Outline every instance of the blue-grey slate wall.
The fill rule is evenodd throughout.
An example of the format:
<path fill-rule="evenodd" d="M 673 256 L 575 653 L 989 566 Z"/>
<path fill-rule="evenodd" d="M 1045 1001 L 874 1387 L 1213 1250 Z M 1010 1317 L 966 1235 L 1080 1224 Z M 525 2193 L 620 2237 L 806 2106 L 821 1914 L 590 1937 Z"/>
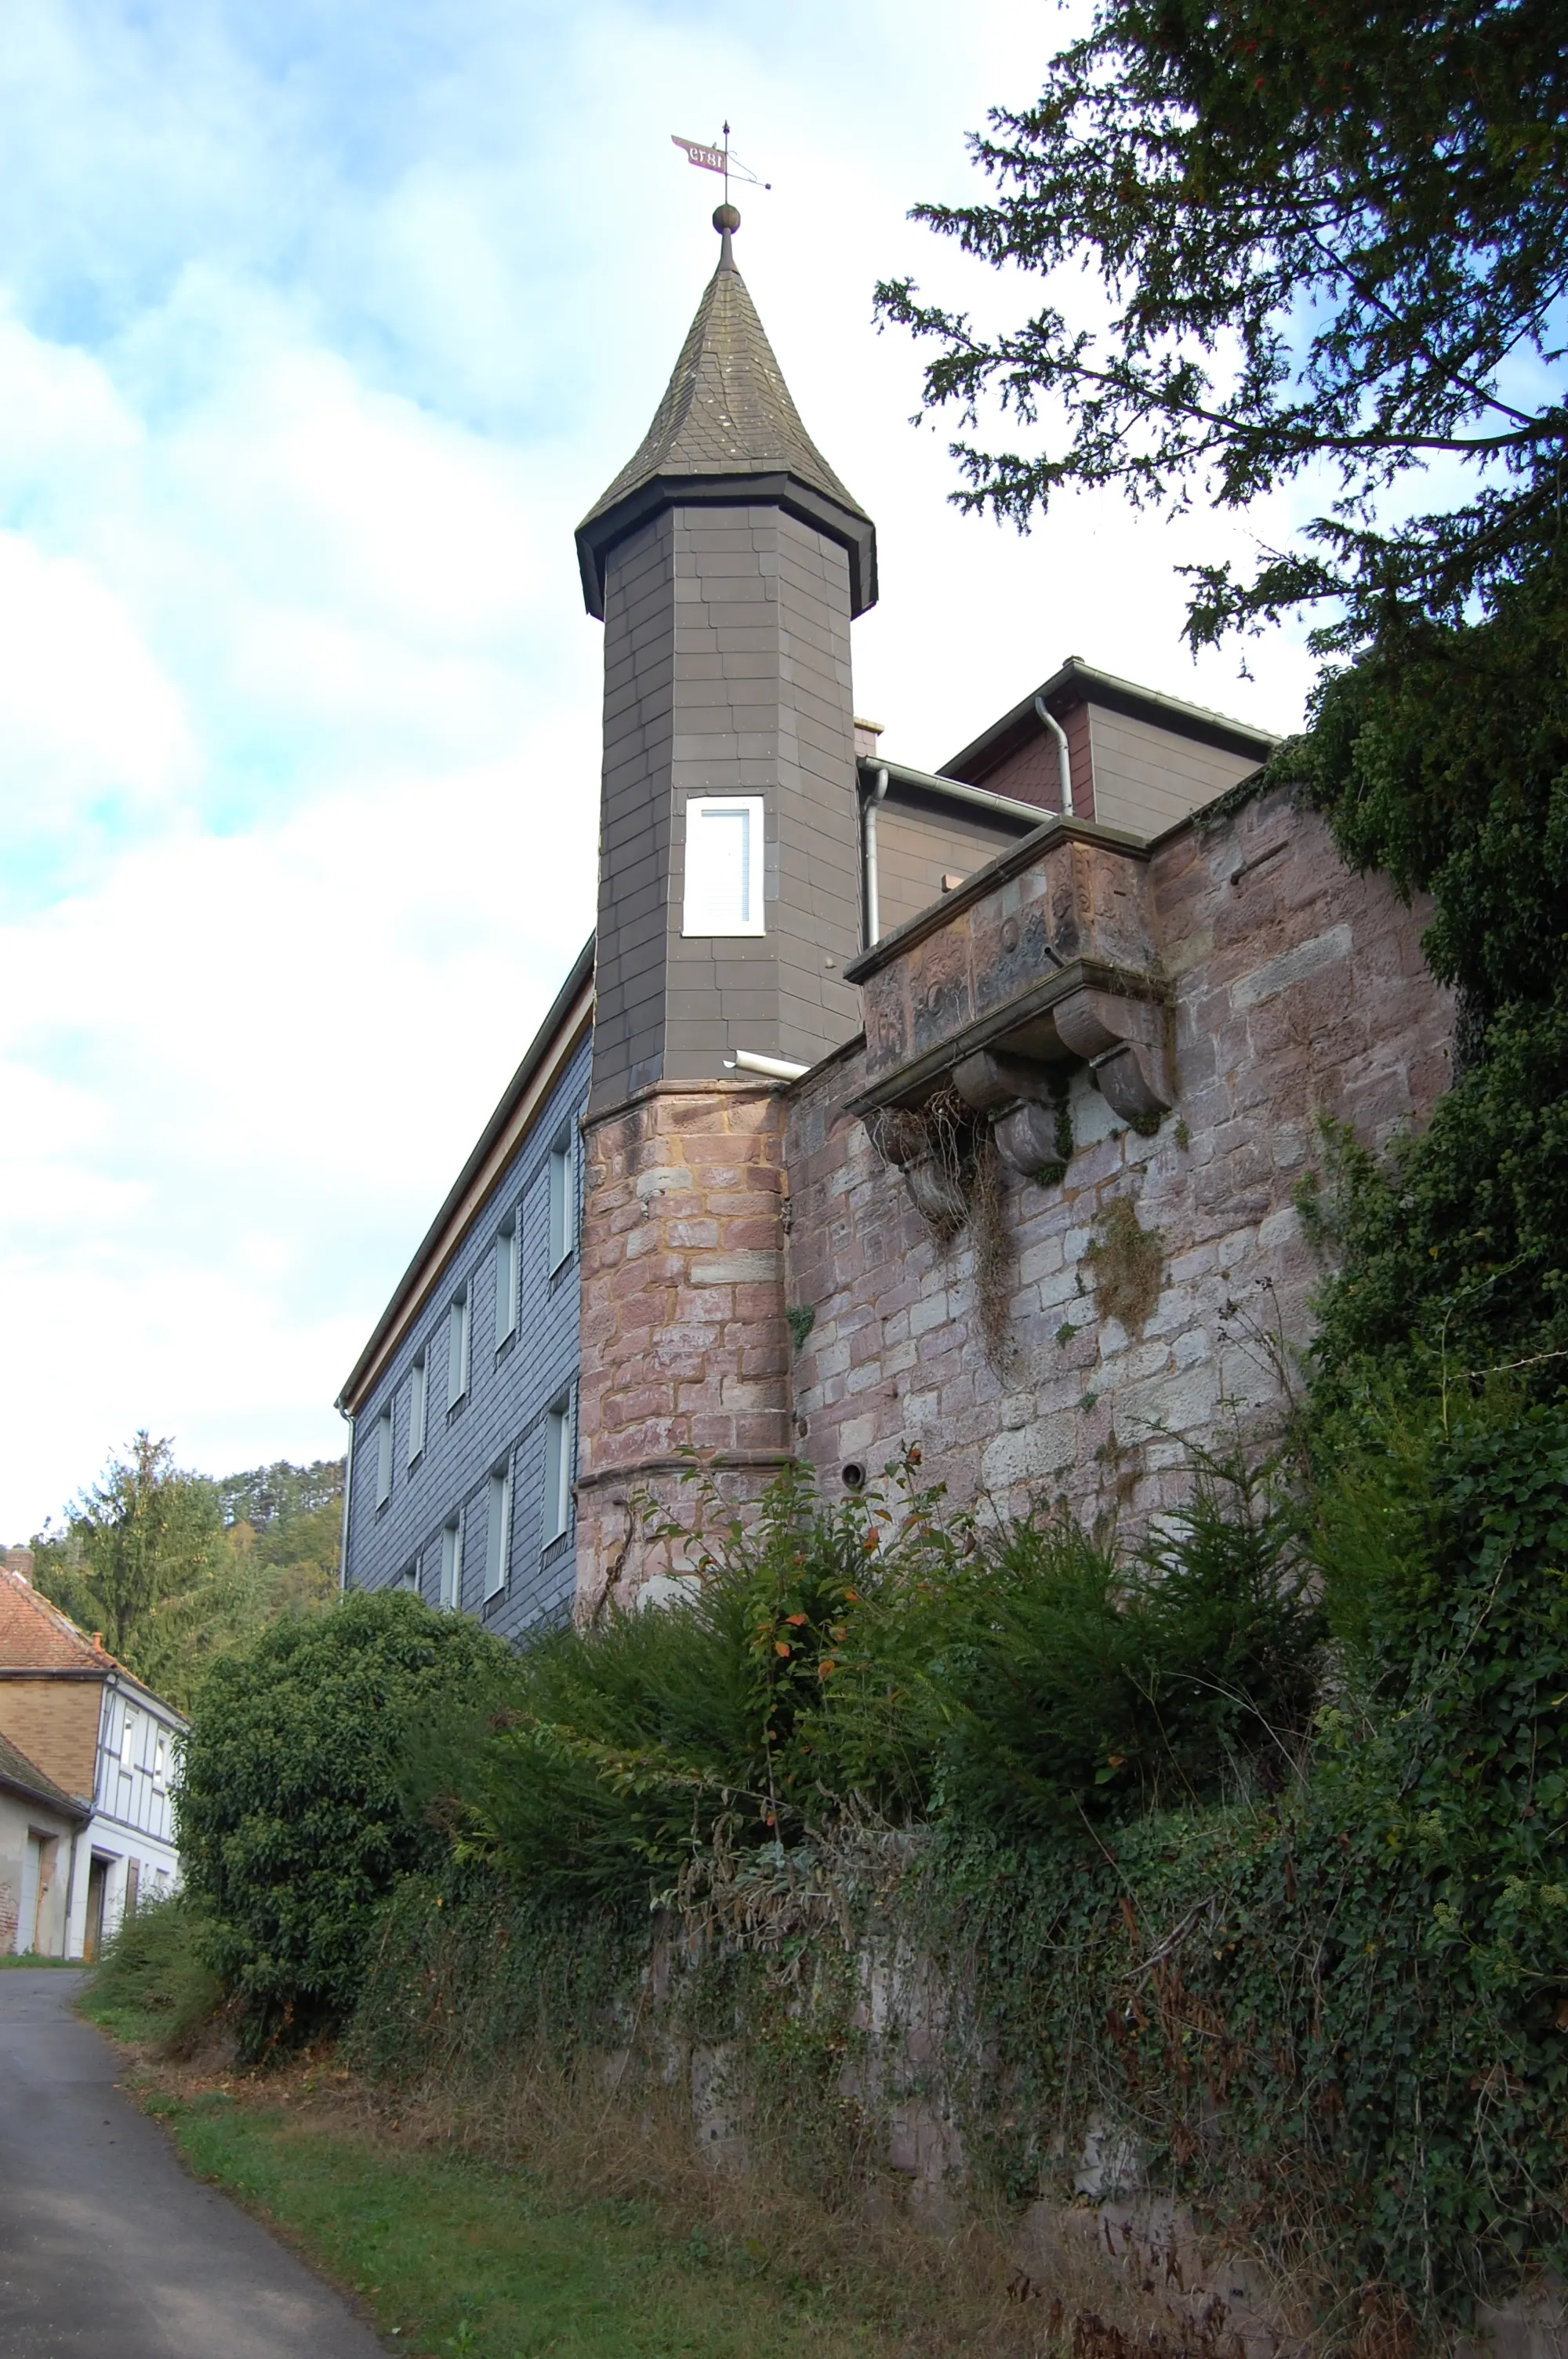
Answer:
<path fill-rule="evenodd" d="M 569 1131 L 577 1205 L 581 1200 L 581 1151 L 578 1123 L 588 1092 L 590 1042 L 585 1038 L 506 1170 L 472 1222 L 469 1234 L 357 1416 L 346 1559 L 348 1585 L 369 1589 L 396 1586 L 412 1573 L 427 1603 L 439 1603 L 442 1528 L 456 1513 L 464 1518 L 460 1607 L 511 1641 L 535 1623 L 569 1611 L 574 1583 L 574 1531 L 543 1546 L 546 1420 L 551 1406 L 569 1391 L 575 1414 L 579 1349 L 579 1254 L 576 1247 L 552 1277 L 548 1268 L 549 1159 L 553 1147 Z M 488 1603 L 484 1599 L 490 1475 L 507 1461 L 513 1467 L 507 1586 Z M 518 1319 L 513 1337 L 497 1344 L 494 1262 L 496 1233 L 513 1214 L 520 1218 L 522 1236 Z M 450 1299 L 466 1283 L 472 1310 L 468 1392 L 454 1408 L 448 1408 L 448 1326 Z M 412 1470 L 408 1463 L 411 1372 L 423 1349 L 428 1382 L 425 1448 Z M 377 1505 L 377 1428 L 389 1401 L 393 1410 L 392 1488 L 385 1505 Z"/>

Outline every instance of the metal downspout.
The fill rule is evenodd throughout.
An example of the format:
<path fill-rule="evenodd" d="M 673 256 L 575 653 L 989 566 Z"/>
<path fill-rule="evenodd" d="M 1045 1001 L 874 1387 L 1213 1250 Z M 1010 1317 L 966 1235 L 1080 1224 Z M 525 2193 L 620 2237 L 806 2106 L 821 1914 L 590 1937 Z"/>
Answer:
<path fill-rule="evenodd" d="M 1035 695 L 1034 708 L 1038 717 L 1054 737 L 1057 745 L 1062 815 L 1066 819 L 1074 816 L 1068 742 L 1065 730 L 1047 707 L 1043 695 Z"/>
<path fill-rule="evenodd" d="M 877 810 L 888 792 L 890 773 L 884 766 L 876 771 L 874 788 L 865 802 L 863 813 L 863 852 L 866 949 L 872 947 L 880 938 L 880 896 L 877 865 Z"/>

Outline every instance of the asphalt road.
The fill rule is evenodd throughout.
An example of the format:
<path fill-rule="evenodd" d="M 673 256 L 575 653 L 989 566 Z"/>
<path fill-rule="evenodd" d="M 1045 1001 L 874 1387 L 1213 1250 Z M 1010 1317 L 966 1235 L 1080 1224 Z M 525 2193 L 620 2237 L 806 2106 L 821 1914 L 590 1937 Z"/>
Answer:
<path fill-rule="evenodd" d="M 76 1973 L 19 1968 L 0 1972 L 0 2359 L 380 2359 L 385 2348 L 341 2299 L 228 2200 L 185 2175 L 165 2134 L 115 2090 L 118 2060 L 106 2040 L 70 2013 Z"/>

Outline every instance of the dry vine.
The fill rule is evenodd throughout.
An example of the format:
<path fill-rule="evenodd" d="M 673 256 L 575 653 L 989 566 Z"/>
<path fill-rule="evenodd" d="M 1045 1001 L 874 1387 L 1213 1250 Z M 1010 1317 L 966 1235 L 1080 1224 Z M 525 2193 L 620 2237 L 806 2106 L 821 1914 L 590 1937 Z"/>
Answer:
<path fill-rule="evenodd" d="M 975 1117 L 968 1105 L 950 1086 L 939 1090 L 919 1109 L 890 1107 L 877 1111 L 869 1126 L 871 1144 L 884 1163 L 901 1170 L 913 1201 L 935 1236 L 945 1243 L 956 1235 L 968 1219 L 975 1156 Z"/>

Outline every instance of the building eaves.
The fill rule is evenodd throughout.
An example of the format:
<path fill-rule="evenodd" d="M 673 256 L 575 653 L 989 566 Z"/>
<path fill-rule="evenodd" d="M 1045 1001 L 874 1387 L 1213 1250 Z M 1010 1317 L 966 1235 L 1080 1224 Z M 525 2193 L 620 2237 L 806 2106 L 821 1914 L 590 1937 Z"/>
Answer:
<path fill-rule="evenodd" d="M 961 778 L 989 772 L 1042 728 L 1034 706 L 1038 695 L 1054 711 L 1080 701 L 1098 705 L 1208 745 L 1264 761 L 1281 741 L 1274 735 L 1227 716 L 1144 687 L 1071 658 L 1054 674 L 942 766 L 944 772 Z"/>
<path fill-rule="evenodd" d="M 1003 820 L 1016 821 L 1022 829 L 1032 830 L 1040 826 L 1044 814 L 1041 806 L 995 793 L 947 777 L 921 771 L 909 766 L 872 756 L 860 756 L 856 763 L 862 785 L 875 781 L 878 773 L 885 770 L 891 785 L 913 799 L 958 808 L 979 809 Z"/>
<path fill-rule="evenodd" d="M 465 1218 L 464 1209 L 480 1177 L 552 1053 L 584 995 L 590 989 L 594 967 L 595 938 L 590 935 L 404 1275 L 339 1394 L 336 1405 L 344 1413 L 352 1413 L 369 1375 L 375 1369 L 406 1315 L 416 1307 L 427 1276 L 432 1277 L 466 1235 L 472 1209 Z"/>

